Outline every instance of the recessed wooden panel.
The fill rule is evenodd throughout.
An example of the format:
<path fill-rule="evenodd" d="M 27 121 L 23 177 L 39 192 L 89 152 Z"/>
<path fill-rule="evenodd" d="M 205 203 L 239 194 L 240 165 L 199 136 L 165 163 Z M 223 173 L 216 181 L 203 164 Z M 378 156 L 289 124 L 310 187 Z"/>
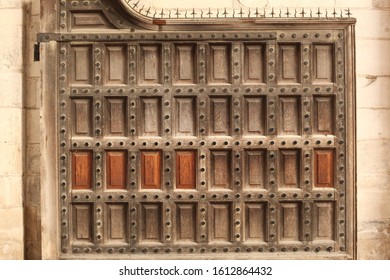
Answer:
<path fill-rule="evenodd" d="M 161 84 L 162 63 L 161 54 L 161 47 L 158 45 L 141 45 L 140 48 L 139 76 L 139 83 L 142 84 L 148 84 L 146 85 L 154 84 L 156 85 Z"/>
<path fill-rule="evenodd" d="M 141 100 L 141 110 L 139 118 L 141 131 L 140 134 L 141 136 L 152 137 L 157 137 L 161 136 L 161 97 L 154 97 L 150 98 L 142 97 Z"/>
<path fill-rule="evenodd" d="M 279 108 L 279 134 L 290 135 L 299 135 L 301 132 L 301 113 L 300 98 L 296 96 L 289 97 L 285 96 L 286 97 L 280 97 Z"/>
<path fill-rule="evenodd" d="M 161 151 L 142 151 L 141 154 L 141 188 L 146 189 L 161 189 Z"/>
<path fill-rule="evenodd" d="M 71 29 L 111 29 L 115 27 L 109 22 L 102 12 L 98 11 L 84 11 L 82 12 L 71 12 Z"/>
<path fill-rule="evenodd" d="M 279 228 L 279 239 L 282 241 L 300 241 L 301 219 L 300 217 L 301 213 L 301 204 L 294 202 L 286 202 L 280 204 Z"/>
<path fill-rule="evenodd" d="M 244 135 L 264 135 L 266 131 L 266 102 L 265 97 L 261 97 L 257 96 L 258 97 L 245 97 L 244 110 L 244 115 L 245 117 L 243 121 Z"/>
<path fill-rule="evenodd" d="M 210 100 L 210 135 L 230 135 L 231 129 L 230 130 L 231 122 L 231 102 L 229 97 L 211 97 Z"/>
<path fill-rule="evenodd" d="M 291 187 L 300 188 L 300 150 L 294 150 L 280 150 L 280 179 L 282 187 Z"/>
<path fill-rule="evenodd" d="M 93 223 L 93 209 L 91 203 L 87 203 L 83 204 L 72 204 L 73 239 L 74 242 L 93 242 L 93 231 L 92 227 Z"/>
<path fill-rule="evenodd" d="M 264 83 L 264 79 L 266 71 L 265 64 L 264 45 L 248 45 L 248 44 L 244 46 L 244 54 L 243 77 L 243 82 L 246 84 L 259 84 Z"/>
<path fill-rule="evenodd" d="M 127 242 L 127 233 L 128 225 L 127 220 L 128 222 L 127 215 L 128 209 L 127 204 L 123 203 L 109 203 L 106 207 L 106 221 L 105 219 L 106 234 L 105 238 L 106 242 Z"/>
<path fill-rule="evenodd" d="M 78 46 L 72 46 L 72 62 L 70 67 L 71 71 L 71 83 L 76 85 L 88 85 L 92 84 L 93 72 L 93 68 L 92 63 L 93 65 L 92 54 L 92 46 L 90 45 Z"/>
<path fill-rule="evenodd" d="M 211 160 L 210 164 L 211 188 L 231 189 L 231 152 L 228 150 L 211 150 L 210 153 L 210 160 Z"/>
<path fill-rule="evenodd" d="M 197 220 L 197 203 L 176 203 L 176 242 L 196 242 L 196 234 L 197 228 L 196 230 Z"/>
<path fill-rule="evenodd" d="M 175 97 L 176 102 L 175 131 L 175 136 L 196 136 L 196 116 L 197 118 L 196 109 L 196 97 Z"/>
<path fill-rule="evenodd" d="M 209 66 L 208 68 L 209 72 L 208 76 L 209 80 L 209 83 L 216 84 L 223 84 L 230 83 L 231 69 L 231 60 L 230 45 L 210 45 L 209 62 Z"/>
<path fill-rule="evenodd" d="M 231 242 L 232 232 L 232 216 L 231 203 L 210 203 L 210 212 L 209 210 L 210 220 L 209 228 L 210 234 L 210 242 L 214 243 L 223 242 L 223 243 L 227 242 Z"/>
<path fill-rule="evenodd" d="M 266 150 L 246 150 L 245 153 L 245 188 L 265 188 L 266 170 Z"/>
<path fill-rule="evenodd" d="M 301 62 L 300 49 L 300 45 L 296 44 L 280 44 L 279 47 L 279 51 L 278 56 L 279 54 L 278 81 L 280 83 L 300 83 L 300 71 L 301 67 L 300 66 Z"/>
<path fill-rule="evenodd" d="M 124 46 L 119 45 L 115 46 L 106 46 L 105 62 L 104 73 L 104 80 L 105 84 L 126 84 L 127 74 L 127 48 Z"/>
<path fill-rule="evenodd" d="M 315 170 L 314 174 L 315 178 L 314 183 L 316 187 L 334 187 L 334 150 L 327 150 L 314 150 L 314 166 Z"/>
<path fill-rule="evenodd" d="M 72 128 L 73 136 L 80 137 L 90 137 L 92 134 L 92 99 L 88 98 L 83 99 L 72 99 Z"/>
<path fill-rule="evenodd" d="M 72 189 L 92 189 L 92 151 L 73 151 L 72 154 Z"/>
<path fill-rule="evenodd" d="M 141 229 L 140 240 L 142 242 L 157 242 L 161 243 L 162 239 L 162 207 L 161 203 L 141 203 L 141 215 L 140 222 L 141 220 L 140 231 Z"/>
<path fill-rule="evenodd" d="M 106 187 L 109 189 L 126 189 L 126 175 L 127 155 L 127 151 L 106 151 L 106 175 L 107 183 Z"/>
<path fill-rule="evenodd" d="M 318 84 L 323 83 L 332 83 L 334 80 L 334 49 L 333 45 L 319 45 L 315 44 L 313 47 L 313 82 Z"/>
<path fill-rule="evenodd" d="M 104 117 L 105 123 L 105 135 L 110 136 L 126 136 L 127 118 L 126 110 L 127 104 L 127 100 L 124 98 L 106 98 L 105 103 L 105 113 Z"/>
<path fill-rule="evenodd" d="M 196 45 L 175 45 L 174 70 L 174 84 L 195 84 L 196 74 L 196 57 L 195 55 Z"/>
<path fill-rule="evenodd" d="M 245 203 L 245 218 L 244 222 L 245 226 L 245 241 L 250 242 L 264 242 L 266 235 L 266 228 L 267 224 L 266 219 L 266 203 Z"/>
<path fill-rule="evenodd" d="M 314 102 L 313 101 L 314 112 L 314 116 L 313 133 L 318 134 L 330 135 L 333 134 L 334 124 L 334 96 L 313 96 Z"/>
<path fill-rule="evenodd" d="M 335 232 L 335 211 L 334 202 L 315 202 L 313 212 L 313 240 L 334 240 Z"/>
<path fill-rule="evenodd" d="M 176 189 L 196 189 L 196 151 L 176 151 Z"/>

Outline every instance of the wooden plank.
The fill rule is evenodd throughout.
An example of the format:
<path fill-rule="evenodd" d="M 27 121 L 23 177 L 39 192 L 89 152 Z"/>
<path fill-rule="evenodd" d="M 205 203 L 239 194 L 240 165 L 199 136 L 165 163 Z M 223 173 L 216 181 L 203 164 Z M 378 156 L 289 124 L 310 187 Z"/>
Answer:
<path fill-rule="evenodd" d="M 197 203 L 176 203 L 176 241 L 181 243 L 192 242 L 196 242 L 197 222 Z"/>
<path fill-rule="evenodd" d="M 334 83 L 334 44 L 314 44 L 313 47 L 313 64 L 312 62 L 313 68 L 313 83 L 318 84 Z"/>
<path fill-rule="evenodd" d="M 92 242 L 93 238 L 93 232 L 92 228 L 93 220 L 93 211 L 91 203 L 87 203 L 83 204 L 72 204 L 73 232 L 73 242 Z"/>
<path fill-rule="evenodd" d="M 210 224 L 209 228 L 210 232 L 210 242 L 215 243 L 224 243 L 231 242 L 232 236 L 232 216 L 231 203 L 210 203 Z"/>
<path fill-rule="evenodd" d="M 196 151 L 176 151 L 176 189 L 196 189 Z"/>
<path fill-rule="evenodd" d="M 126 177 L 127 155 L 127 151 L 106 151 L 106 177 L 107 181 L 106 186 L 109 189 L 126 189 Z"/>
<path fill-rule="evenodd" d="M 92 45 L 79 45 L 77 46 L 72 46 L 71 51 L 71 84 L 78 85 L 91 85 L 93 80 L 93 69 L 92 62 L 93 64 L 92 55 Z"/>
<path fill-rule="evenodd" d="M 141 243 L 154 242 L 162 243 L 162 207 L 161 203 L 141 203 L 141 214 L 140 239 Z"/>
<path fill-rule="evenodd" d="M 266 150 L 245 150 L 245 188 L 255 189 L 260 188 L 265 188 L 266 172 Z"/>
<path fill-rule="evenodd" d="M 301 132 L 301 114 L 300 97 L 296 96 L 283 96 L 285 97 L 280 97 L 279 101 L 279 134 L 288 135 L 299 135 Z"/>
<path fill-rule="evenodd" d="M 265 97 L 255 96 L 257 97 L 244 97 L 244 115 L 245 117 L 243 121 L 244 135 L 247 136 L 257 135 L 255 136 L 265 135 L 266 131 L 266 104 Z"/>
<path fill-rule="evenodd" d="M 72 120 L 73 118 L 72 127 L 72 131 L 74 136 L 85 137 L 91 137 L 92 133 L 92 98 L 72 98 Z"/>
<path fill-rule="evenodd" d="M 140 124 L 141 133 L 140 131 L 141 136 L 150 137 L 161 137 L 161 98 L 159 97 L 140 97 L 141 105 L 141 110 L 139 119 L 141 126 Z"/>
<path fill-rule="evenodd" d="M 224 189 L 231 189 L 231 150 L 211 150 L 210 153 L 210 162 L 211 188 Z"/>
<path fill-rule="evenodd" d="M 127 53 L 127 47 L 122 45 L 111 45 L 113 46 L 108 45 L 105 49 L 105 53 L 104 76 L 104 83 L 107 85 L 117 84 L 121 85 L 122 84 L 126 84 L 127 80 L 126 81 L 127 73 L 127 60 L 128 62 Z"/>
<path fill-rule="evenodd" d="M 230 135 L 231 131 L 231 99 L 228 97 L 210 97 L 210 135 Z"/>
<path fill-rule="evenodd" d="M 196 51 L 196 45 L 190 44 L 184 45 L 175 45 L 174 68 L 174 75 L 173 79 L 175 84 L 195 84 L 196 78 L 196 54 L 195 49 Z"/>
<path fill-rule="evenodd" d="M 162 170 L 161 161 L 161 151 L 141 151 L 141 174 L 142 172 L 141 181 L 141 189 L 161 189 L 161 168 Z"/>
<path fill-rule="evenodd" d="M 291 84 L 300 83 L 301 69 L 300 65 L 301 65 L 300 44 L 280 44 L 279 47 L 279 54 L 278 52 L 279 57 L 278 78 L 279 83 L 287 84 Z"/>
<path fill-rule="evenodd" d="M 245 241 L 247 242 L 254 243 L 265 242 L 267 224 L 266 221 L 266 203 L 250 202 L 245 203 L 245 216 L 244 225 L 245 231 Z"/>
<path fill-rule="evenodd" d="M 139 71 L 138 75 L 139 79 L 139 83 L 142 85 L 160 85 L 162 82 L 162 64 L 161 45 L 140 45 L 139 67 Z"/>
<path fill-rule="evenodd" d="M 78 189 L 92 189 L 92 169 L 93 171 L 92 162 L 92 151 L 72 151 L 72 188 L 77 190 Z"/>
<path fill-rule="evenodd" d="M 295 150 L 280 150 L 280 165 L 281 169 L 280 171 L 281 187 L 291 187 L 300 188 L 300 150 L 293 149 Z"/>
<path fill-rule="evenodd" d="M 285 202 L 280 204 L 279 228 L 279 239 L 282 241 L 300 241 L 301 223 L 301 204 L 297 202 Z"/>
<path fill-rule="evenodd" d="M 244 44 L 244 55 L 243 76 L 243 80 L 244 84 L 259 84 L 264 83 L 264 79 L 266 71 L 266 67 L 265 60 L 266 62 L 264 51 L 265 48 L 263 44 Z"/>
<path fill-rule="evenodd" d="M 335 236 L 335 211 L 334 202 L 328 201 L 320 202 L 318 201 L 314 203 L 313 214 L 313 240 L 334 240 Z"/>
<path fill-rule="evenodd" d="M 127 106 L 127 98 L 108 98 L 108 96 L 105 100 L 105 110 L 104 119 L 105 127 L 104 134 L 108 136 L 126 136 L 127 120 L 127 114 L 126 110 Z"/>
<path fill-rule="evenodd" d="M 315 179 L 314 181 L 315 187 L 334 187 L 334 150 L 318 149 L 314 151 L 314 171 Z"/>
<path fill-rule="evenodd" d="M 105 222 L 106 230 L 106 239 L 105 241 L 110 243 L 114 242 L 127 243 L 127 230 L 129 227 L 127 221 L 128 221 L 127 216 L 127 204 L 123 203 L 108 203 L 106 209 L 106 218 Z"/>
<path fill-rule="evenodd" d="M 196 136 L 196 116 L 197 118 L 196 109 L 196 97 L 175 97 L 176 108 L 175 131 L 175 136 Z"/>
<path fill-rule="evenodd" d="M 210 45 L 209 61 L 208 66 L 209 64 L 208 71 L 208 82 L 211 84 L 226 84 L 231 83 L 231 58 L 230 45 Z"/>
<path fill-rule="evenodd" d="M 334 118 L 335 120 L 334 111 L 334 96 L 314 96 L 313 98 L 314 120 L 313 133 L 317 134 L 330 135 L 334 133 Z"/>

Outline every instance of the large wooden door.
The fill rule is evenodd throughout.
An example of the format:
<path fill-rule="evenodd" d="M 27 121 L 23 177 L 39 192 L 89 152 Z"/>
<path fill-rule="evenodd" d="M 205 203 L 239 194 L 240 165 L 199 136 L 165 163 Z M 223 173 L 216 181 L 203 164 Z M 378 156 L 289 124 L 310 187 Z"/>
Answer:
<path fill-rule="evenodd" d="M 296 254 L 310 253 L 343 254 L 348 246 L 347 233 L 351 224 L 346 221 L 348 210 L 346 168 L 349 154 L 346 147 L 347 113 L 345 105 L 348 87 L 346 79 L 347 33 L 343 28 L 328 25 L 304 26 L 286 27 L 225 31 L 157 32 L 138 30 L 128 33 L 89 34 L 85 32 L 65 34 L 59 42 L 59 101 L 58 108 L 61 223 L 62 255 L 149 256 L 188 255 L 217 254 L 219 256 L 245 253 L 255 257 L 274 252 Z"/>

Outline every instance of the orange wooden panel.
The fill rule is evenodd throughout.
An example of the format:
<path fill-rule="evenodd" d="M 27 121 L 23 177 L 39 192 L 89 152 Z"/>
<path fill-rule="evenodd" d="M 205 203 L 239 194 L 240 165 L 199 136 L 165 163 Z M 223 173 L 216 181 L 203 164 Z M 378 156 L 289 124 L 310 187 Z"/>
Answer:
<path fill-rule="evenodd" d="M 161 189 L 161 151 L 141 151 L 141 174 L 142 172 L 141 181 L 141 188 L 146 189 Z"/>
<path fill-rule="evenodd" d="M 92 189 L 92 151 L 73 151 L 72 154 L 72 189 Z"/>
<path fill-rule="evenodd" d="M 314 150 L 314 162 L 315 172 L 314 170 L 315 178 L 314 183 L 316 187 L 334 187 L 334 150 Z"/>
<path fill-rule="evenodd" d="M 106 154 L 106 166 L 107 188 L 110 189 L 126 189 L 126 175 L 127 155 L 127 151 L 107 151 Z"/>
<path fill-rule="evenodd" d="M 196 189 L 196 151 L 176 151 L 176 188 L 181 189 Z"/>

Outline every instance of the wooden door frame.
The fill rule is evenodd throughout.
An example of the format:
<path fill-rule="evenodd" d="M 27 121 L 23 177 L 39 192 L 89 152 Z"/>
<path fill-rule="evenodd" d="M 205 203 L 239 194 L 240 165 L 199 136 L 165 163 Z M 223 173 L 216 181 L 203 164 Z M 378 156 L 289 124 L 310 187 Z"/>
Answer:
<path fill-rule="evenodd" d="M 60 222 L 61 212 L 67 209 L 60 209 L 59 197 L 60 187 L 58 167 L 60 159 L 58 155 L 58 146 L 57 107 L 58 101 L 57 97 L 58 87 L 57 79 L 58 75 L 58 43 L 55 39 L 61 34 L 59 26 L 59 12 L 52 13 L 60 10 L 60 0 L 46 0 L 41 2 L 41 32 L 40 36 L 41 64 L 41 79 L 42 79 L 40 119 L 41 133 L 41 165 L 40 169 L 41 183 L 41 223 L 42 245 L 42 259 L 61 259 L 61 239 Z M 255 259 L 329 259 L 356 259 L 357 227 L 356 223 L 357 217 L 356 188 L 356 113 L 355 94 L 356 90 L 355 83 L 355 19 L 336 19 L 332 20 L 318 19 L 285 19 L 269 19 L 253 24 L 238 20 L 231 21 L 225 25 L 218 25 L 218 29 L 229 30 L 237 28 L 237 23 L 242 23 L 244 28 L 249 25 L 253 28 L 271 28 L 276 30 L 280 28 L 294 28 L 309 24 L 312 28 L 317 25 L 327 25 L 331 28 L 343 28 L 345 39 L 345 72 L 346 98 L 345 103 L 346 121 L 347 125 L 346 130 L 346 174 L 347 190 L 345 195 L 347 204 L 346 215 L 347 232 L 344 234 L 348 235 L 345 254 L 331 254 L 303 253 L 299 255 L 288 253 L 265 253 L 260 256 L 256 255 Z M 159 22 L 146 23 L 136 18 L 139 26 L 150 27 L 150 29 L 182 30 L 187 27 L 191 28 L 207 28 L 221 22 L 209 22 L 204 26 L 179 23 L 161 27 Z M 205 254 L 203 255 L 182 255 L 181 259 L 243 259 L 254 258 L 248 255 L 224 254 Z M 171 259 L 178 259 L 179 255 L 161 255 L 152 258 Z M 142 257 L 137 254 L 136 259 L 150 259 L 151 255 Z M 79 254 L 76 258 L 91 258 Z M 131 256 L 125 255 L 123 259 L 131 258 Z M 105 259 L 106 255 L 99 258 Z"/>

